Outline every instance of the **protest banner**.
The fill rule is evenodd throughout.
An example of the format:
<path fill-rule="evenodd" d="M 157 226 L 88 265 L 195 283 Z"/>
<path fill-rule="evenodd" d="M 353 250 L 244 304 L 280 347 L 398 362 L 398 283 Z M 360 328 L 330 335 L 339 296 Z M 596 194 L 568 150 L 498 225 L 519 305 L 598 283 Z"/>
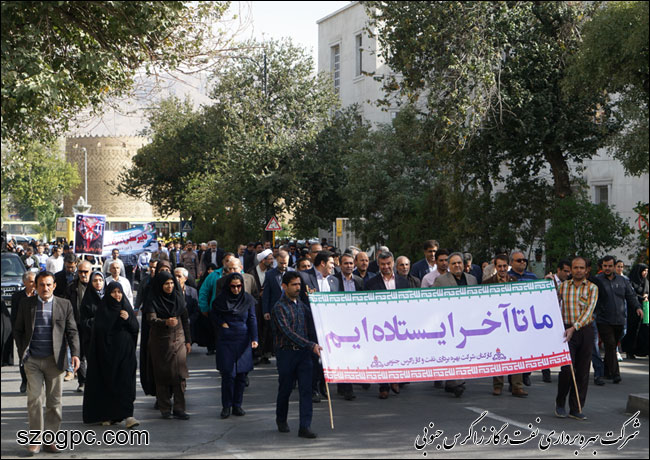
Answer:
<path fill-rule="evenodd" d="M 102 255 L 105 233 L 106 215 L 75 214 L 75 236 L 73 245 L 75 254 Z"/>
<path fill-rule="evenodd" d="M 379 382 L 407 382 L 475 378 L 512 374 L 565 365 L 571 362 L 569 350 L 563 338 L 564 328 L 554 283 L 549 279 L 528 282 L 440 288 L 356 292 L 314 293 L 309 296 L 319 342 L 323 348 L 321 355 L 325 377 L 328 382 L 372 383 Z"/>
<path fill-rule="evenodd" d="M 149 251 L 153 252 L 158 250 L 158 244 L 156 238 L 156 231 L 153 223 L 147 224 L 135 227 L 122 231 L 111 232 L 107 231 L 104 238 L 103 257 L 109 257 L 113 249 L 118 249 L 121 255 L 126 255 L 139 254 L 145 251 Z"/>

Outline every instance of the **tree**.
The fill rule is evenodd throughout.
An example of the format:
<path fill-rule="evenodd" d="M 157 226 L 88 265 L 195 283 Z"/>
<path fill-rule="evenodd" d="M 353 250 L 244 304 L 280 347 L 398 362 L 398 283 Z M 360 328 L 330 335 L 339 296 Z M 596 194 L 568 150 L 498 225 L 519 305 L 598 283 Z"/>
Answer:
<path fill-rule="evenodd" d="M 586 97 L 565 98 L 561 86 L 565 73 L 567 59 L 577 51 L 580 41 L 580 27 L 589 7 L 567 2 L 367 2 L 372 26 L 376 26 L 383 57 L 392 69 L 400 73 L 402 78 L 387 78 L 385 89 L 426 106 L 422 113 L 429 126 L 431 151 L 436 153 L 436 161 L 452 161 L 462 151 L 467 173 L 488 170 L 496 180 L 500 165 L 506 165 L 522 178 L 538 176 L 546 167 L 551 171 L 556 199 L 572 195 L 569 162 L 579 163 L 593 155 L 612 128 L 606 106 L 604 117 L 596 118 L 605 101 L 603 95 L 591 94 Z M 477 155 L 477 143 L 480 151 L 489 146 L 490 157 Z"/>
<path fill-rule="evenodd" d="M 607 102 L 615 116 L 619 117 L 621 127 L 611 136 L 610 145 L 613 149 L 614 156 L 620 160 L 629 174 L 638 175 L 650 172 L 649 141 L 648 133 L 649 119 L 648 102 L 650 98 L 649 85 L 649 2 L 633 2 L 606 2 L 596 10 L 590 21 L 586 23 L 582 35 L 583 39 L 579 52 L 572 59 L 565 82 L 565 88 L 569 97 L 594 93 L 607 93 L 609 97 Z"/>
<path fill-rule="evenodd" d="M 34 142 L 28 145 L 7 145 L 2 148 L 2 192 L 4 196 L 10 196 L 9 202 L 18 212 L 22 219 L 28 220 L 37 219 L 42 225 L 41 231 L 49 237 L 53 231 L 56 224 L 56 219 L 61 213 L 60 205 L 64 197 L 71 195 L 73 190 L 81 183 L 77 170 L 76 165 L 68 163 L 64 159 L 57 142 L 43 144 Z"/>
<path fill-rule="evenodd" d="M 2 137 L 15 143 L 28 139 L 48 140 L 65 131 L 69 122 L 83 108 L 99 109 L 108 98 L 123 95 L 132 85 L 135 74 L 141 69 L 148 75 L 163 71 L 177 69 L 187 70 L 209 65 L 212 58 L 225 46 L 225 35 L 215 25 L 229 6 L 229 2 L 162 2 L 148 1 L 114 2 L 37 1 L 33 2 L 3 1 L 1 5 L 2 23 Z"/>
<path fill-rule="evenodd" d="M 221 235 L 227 231 L 223 225 L 228 221 L 239 231 L 232 237 L 236 242 L 245 235 L 259 236 L 271 215 L 278 215 L 297 206 L 295 198 L 302 193 L 303 177 L 302 162 L 318 135 L 330 122 L 330 113 L 337 108 L 338 100 L 328 79 L 322 75 L 313 76 L 313 60 L 304 50 L 286 41 L 247 42 L 238 47 L 245 53 L 233 57 L 231 64 L 218 70 L 214 75 L 215 83 L 211 93 L 214 103 L 196 110 L 175 100 L 152 107 L 150 118 L 152 143 L 140 150 L 133 160 L 134 167 L 120 175 L 118 192 L 133 196 L 146 196 L 155 208 L 164 213 L 182 211 L 215 231 L 219 225 Z"/>

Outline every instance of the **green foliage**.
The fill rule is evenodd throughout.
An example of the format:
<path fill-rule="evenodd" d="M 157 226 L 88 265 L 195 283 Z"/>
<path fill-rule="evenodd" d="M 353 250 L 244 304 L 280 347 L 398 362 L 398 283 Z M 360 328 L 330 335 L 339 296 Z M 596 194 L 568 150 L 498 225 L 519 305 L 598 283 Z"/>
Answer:
<path fill-rule="evenodd" d="M 650 248 L 649 239 L 650 225 L 648 224 L 650 217 L 650 207 L 648 203 L 644 203 L 638 202 L 634 210 L 638 215 L 637 219 L 634 225 L 636 238 L 635 245 L 635 252 L 629 256 L 636 263 L 643 263 L 650 266 Z"/>
<path fill-rule="evenodd" d="M 158 211 L 166 214 L 178 211 L 193 218 L 198 224 L 194 234 L 223 235 L 222 241 L 240 242 L 259 238 L 269 217 L 304 206 L 296 197 L 304 196 L 304 158 L 313 158 L 318 136 L 334 136 L 322 132 L 330 123 L 330 114 L 337 108 L 338 100 L 328 79 L 321 75 L 313 76 L 313 60 L 304 50 L 292 44 L 290 40 L 260 42 L 248 42 L 238 47 L 245 53 L 233 57 L 230 65 L 220 68 L 214 75 L 215 84 L 211 92 L 213 104 L 194 110 L 190 103 L 171 99 L 151 107 L 149 119 L 151 143 L 140 150 L 133 160 L 134 168 L 123 171 L 118 180 L 118 192 L 148 199 Z M 332 128 L 333 132 L 350 133 L 348 120 L 339 122 L 340 128 Z"/>
<path fill-rule="evenodd" d="M 2 20 L 2 135 L 4 140 L 23 142 L 27 139 L 50 139 L 65 131 L 69 121 L 82 109 L 88 107 L 98 109 L 107 98 L 124 94 L 132 85 L 134 76 L 140 68 L 148 75 L 159 71 L 191 66 L 200 62 L 204 64 L 209 56 L 205 46 L 215 46 L 212 40 L 218 33 L 215 25 L 227 8 L 230 2 L 204 2 L 144 1 L 116 2 L 36 1 L 32 2 L 3 1 L 1 6 Z"/>
<path fill-rule="evenodd" d="M 589 258 L 594 261 L 613 250 L 629 244 L 632 231 L 623 218 L 604 204 L 592 204 L 583 192 L 574 196 L 558 201 L 554 206 L 550 215 L 550 226 L 543 238 L 546 249 L 547 262 L 554 263 L 563 258 L 578 255 Z"/>
<path fill-rule="evenodd" d="M 378 37 L 386 62 L 404 78 L 386 78 L 384 86 L 388 93 L 411 101 L 416 100 L 426 108 L 422 116 L 427 122 L 428 142 L 437 162 L 454 163 L 462 152 L 463 164 L 454 167 L 470 174 L 489 172 L 490 178 L 482 177 L 484 187 L 487 179 L 498 180 L 499 166 L 506 165 L 523 180 L 539 175 L 544 168 L 549 168 L 553 176 L 554 194 L 558 198 L 572 195 L 568 164 L 590 158 L 603 143 L 610 126 L 596 121 L 597 108 L 605 103 L 603 95 L 567 99 L 562 96 L 561 85 L 568 57 L 577 52 L 580 41 L 580 27 L 587 8 L 579 3 L 557 2 L 367 2 L 372 24 L 378 28 Z"/>
<path fill-rule="evenodd" d="M 605 2 L 603 6 L 597 9 L 591 19 L 583 28 L 583 40 L 579 53 L 573 56 L 565 82 L 566 97 L 582 96 L 590 94 L 606 93 L 611 95 L 607 102 L 612 112 L 621 122 L 621 126 L 610 139 L 610 145 L 614 150 L 614 154 L 623 164 L 627 172 L 632 175 L 639 175 L 650 172 L 648 127 L 649 123 L 648 101 L 650 97 L 649 88 L 649 2 L 633 2 Z"/>
<path fill-rule="evenodd" d="M 43 222 L 52 220 L 49 218 L 65 196 L 70 196 L 72 192 L 81 182 L 75 165 L 65 161 L 57 143 L 48 144 L 32 143 L 28 145 L 17 146 L 13 145 L 3 146 L 2 163 L 2 194 L 10 197 L 10 203 L 19 213 L 22 219 L 29 220 L 35 218 Z"/>

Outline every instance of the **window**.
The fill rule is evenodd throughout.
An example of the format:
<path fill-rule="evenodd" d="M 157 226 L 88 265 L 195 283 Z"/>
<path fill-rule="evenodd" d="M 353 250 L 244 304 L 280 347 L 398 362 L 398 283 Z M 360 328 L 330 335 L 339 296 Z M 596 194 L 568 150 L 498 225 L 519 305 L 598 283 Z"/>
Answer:
<path fill-rule="evenodd" d="M 339 93 L 340 89 L 340 45 L 336 45 L 331 48 L 331 67 L 332 77 L 334 81 L 334 88 L 337 94 Z"/>
<path fill-rule="evenodd" d="M 609 205 L 610 200 L 609 197 L 609 185 L 596 185 L 595 188 L 595 204 L 601 204 Z"/>
<path fill-rule="evenodd" d="M 355 45 L 356 65 L 355 76 L 361 76 L 362 74 L 362 35 L 358 34 L 355 38 Z"/>

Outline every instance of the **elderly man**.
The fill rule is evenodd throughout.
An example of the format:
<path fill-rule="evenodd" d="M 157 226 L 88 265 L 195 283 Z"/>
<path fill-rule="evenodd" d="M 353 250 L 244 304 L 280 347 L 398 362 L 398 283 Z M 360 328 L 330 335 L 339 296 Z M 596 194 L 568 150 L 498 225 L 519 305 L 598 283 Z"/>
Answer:
<path fill-rule="evenodd" d="M 60 428 L 62 417 L 62 394 L 63 374 L 68 365 L 67 344 L 71 350 L 71 363 L 75 372 L 79 367 L 79 339 L 72 305 L 68 300 L 54 296 L 54 276 L 51 272 L 45 271 L 38 274 L 35 281 L 37 296 L 27 297 L 21 301 L 14 331 L 19 355 L 24 365 L 27 381 L 27 402 L 29 418 L 29 430 L 36 430 L 41 433 L 46 429 L 56 433 Z M 40 451 L 40 444 L 28 445 L 28 453 L 34 455 Z M 59 451 L 54 444 L 42 446 L 45 451 L 55 453 Z M 47 409 L 43 415 L 44 402 Z"/>
<path fill-rule="evenodd" d="M 208 242 L 208 250 L 204 252 L 202 258 L 200 262 L 199 271 L 199 276 L 202 278 L 207 269 L 207 266 L 211 263 L 215 264 L 219 268 L 223 267 L 223 258 L 225 255 L 225 251 L 222 249 L 217 247 L 217 240 L 213 240 Z"/>
<path fill-rule="evenodd" d="M 411 269 L 410 260 L 405 256 L 399 256 L 396 261 L 396 269 L 397 273 L 408 280 L 410 288 L 421 288 L 421 280 L 415 276 L 410 273 Z"/>
<path fill-rule="evenodd" d="M 439 247 L 439 243 L 435 240 L 426 240 L 423 246 L 424 254 L 424 258 L 413 264 L 411 270 L 411 274 L 421 280 L 429 273 L 433 272 L 436 268 L 435 255 Z"/>
<path fill-rule="evenodd" d="M 479 283 L 473 275 L 465 272 L 464 258 L 462 253 L 458 252 L 454 252 L 449 257 L 449 268 L 450 272 L 435 278 L 434 287 L 446 287 L 466 285 L 475 285 Z M 445 391 L 452 393 L 457 397 L 461 397 L 465 389 L 465 381 L 447 380 L 445 383 Z"/>
<path fill-rule="evenodd" d="M 120 269 L 119 276 L 126 277 L 126 273 L 123 261 L 119 258 L 119 249 L 116 248 L 111 251 L 111 258 L 107 258 L 107 259 L 104 263 L 102 271 L 107 277 L 111 276 L 110 275 L 110 264 L 115 261 L 119 264 Z"/>
<path fill-rule="evenodd" d="M 190 335 L 193 341 L 200 346 L 206 346 L 205 337 L 200 336 L 199 329 L 200 331 L 199 324 L 203 315 L 201 315 L 198 304 L 198 293 L 196 289 L 187 284 L 189 274 L 186 268 L 182 267 L 176 267 L 174 270 L 174 276 L 178 281 L 184 295 L 190 323 Z"/>

